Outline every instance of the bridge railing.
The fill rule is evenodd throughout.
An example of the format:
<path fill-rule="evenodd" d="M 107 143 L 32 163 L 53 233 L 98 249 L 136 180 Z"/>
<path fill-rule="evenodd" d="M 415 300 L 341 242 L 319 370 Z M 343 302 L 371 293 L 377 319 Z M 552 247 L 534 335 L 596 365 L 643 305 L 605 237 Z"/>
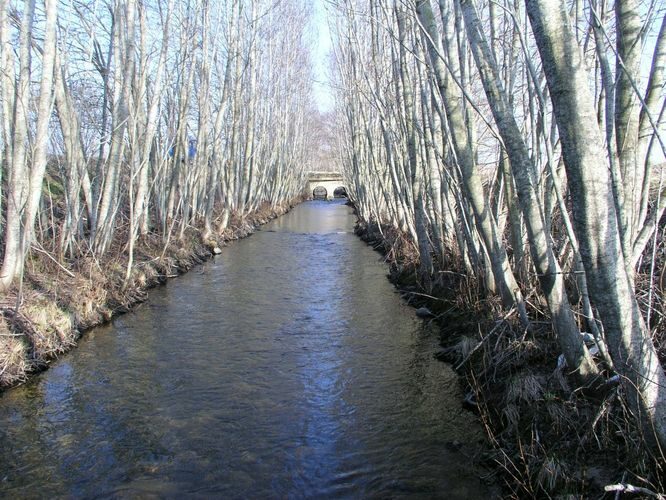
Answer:
<path fill-rule="evenodd" d="M 342 174 L 338 172 L 310 172 L 308 176 L 308 181 L 320 181 L 329 180 L 334 181 L 343 180 Z"/>

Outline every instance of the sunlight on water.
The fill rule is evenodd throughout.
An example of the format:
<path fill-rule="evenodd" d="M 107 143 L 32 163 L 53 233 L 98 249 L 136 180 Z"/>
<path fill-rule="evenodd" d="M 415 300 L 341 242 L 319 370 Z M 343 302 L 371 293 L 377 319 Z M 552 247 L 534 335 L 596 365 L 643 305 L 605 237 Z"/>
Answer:
<path fill-rule="evenodd" d="M 148 302 L 110 325 L 90 331 L 75 350 L 30 384 L 8 392 L 0 399 L 1 495 L 10 497 L 47 496 L 173 497 L 183 495 L 232 498 L 317 497 L 411 497 L 482 498 L 492 494 L 469 459 L 482 435 L 472 416 L 461 409 L 458 384 L 449 367 L 433 359 L 438 340 L 400 299 L 388 281 L 382 258 L 354 236 L 351 209 L 341 203 L 309 202 L 226 249 L 216 259 L 152 292 Z M 452 440 L 468 443 L 459 451 L 452 451 Z"/>

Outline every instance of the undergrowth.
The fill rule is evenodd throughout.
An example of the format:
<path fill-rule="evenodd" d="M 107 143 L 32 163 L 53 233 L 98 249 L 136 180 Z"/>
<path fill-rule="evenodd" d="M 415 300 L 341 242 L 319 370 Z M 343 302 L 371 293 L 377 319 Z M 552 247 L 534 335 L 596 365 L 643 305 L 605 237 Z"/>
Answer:
<path fill-rule="evenodd" d="M 265 203 L 256 211 L 244 217 L 233 214 L 228 227 L 222 232 L 203 239 L 203 228 L 189 227 L 180 238 L 171 237 L 167 241 L 159 234 L 149 234 L 140 238 L 136 245 L 131 273 L 126 281 L 126 272 L 129 260 L 126 249 L 127 235 L 119 231 L 109 251 L 101 259 L 90 252 L 84 252 L 73 259 L 57 258 L 54 249 L 43 248 L 28 255 L 22 281 L 0 299 L 0 389 L 26 382 L 30 375 L 46 368 L 51 361 L 75 346 L 83 331 L 107 321 L 146 299 L 148 289 L 182 273 L 209 258 L 216 247 L 225 245 L 228 241 L 248 236 L 256 227 L 284 213 L 301 200 L 295 200 L 290 206 L 274 208 Z"/>
<path fill-rule="evenodd" d="M 636 496 L 661 498 L 666 489 L 666 462 L 663 456 L 653 456 L 645 444 L 620 387 L 612 378 L 593 390 L 579 388 L 563 362 L 543 304 L 535 297 L 530 297 L 531 330 L 524 330 L 514 312 L 504 311 L 498 298 L 484 295 L 478 282 L 461 272 L 449 269 L 436 269 L 431 279 L 432 287 L 424 291 L 418 284 L 418 255 L 409 239 L 394 228 L 358 223 L 357 234 L 384 255 L 390 267 L 390 279 L 410 303 L 417 307 L 428 307 L 441 332 L 441 349 L 435 357 L 451 364 L 457 371 L 466 394 L 464 405 L 477 414 L 487 435 L 489 446 L 483 461 L 494 466 L 509 498 L 619 498 L 620 492 L 605 490 L 632 484 Z M 666 352 L 664 328 L 653 327 L 664 318 L 656 307 L 651 318 L 656 342 L 662 354 Z"/>

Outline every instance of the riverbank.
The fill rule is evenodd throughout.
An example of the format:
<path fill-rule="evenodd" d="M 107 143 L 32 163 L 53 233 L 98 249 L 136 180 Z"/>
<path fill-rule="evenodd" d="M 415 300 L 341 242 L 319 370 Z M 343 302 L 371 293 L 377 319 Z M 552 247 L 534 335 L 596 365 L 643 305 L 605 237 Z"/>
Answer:
<path fill-rule="evenodd" d="M 477 413 L 487 435 L 489 448 L 484 460 L 497 471 L 510 498 L 525 498 L 563 496 L 600 498 L 628 485 L 645 489 L 638 494 L 652 496 L 666 490 L 663 457 L 650 456 L 617 386 L 610 383 L 594 393 L 581 391 L 560 362 L 559 350 L 547 318 L 541 311 L 536 296 L 531 308 L 533 329 L 528 332 L 522 329 L 516 315 L 502 310 L 498 298 L 483 296 L 477 283 L 454 269 L 436 269 L 431 278 L 432 290 L 422 290 L 417 282 L 418 262 L 409 238 L 390 227 L 372 226 L 359 222 L 356 229 L 357 235 L 385 256 L 390 268 L 390 279 L 409 303 L 424 310 L 418 311 L 440 326 L 442 347 L 435 357 L 451 364 L 458 373 L 466 395 L 463 404 Z"/>
<path fill-rule="evenodd" d="M 227 229 L 204 240 L 202 227 L 189 227 L 181 239 L 172 236 L 166 243 L 162 235 L 150 234 L 138 240 L 134 255 L 134 261 L 129 279 L 125 280 L 128 261 L 128 256 L 122 245 L 115 245 L 101 260 L 92 255 L 83 256 L 65 265 L 43 250 L 33 251 L 27 260 L 22 285 L 11 290 L 0 300 L 0 390 L 25 382 L 30 376 L 47 368 L 52 360 L 75 347 L 77 341 L 86 330 L 109 321 L 146 299 L 148 290 L 186 272 L 194 266 L 212 257 L 217 247 L 225 246 L 228 242 L 249 236 L 260 226 L 284 214 L 303 200 L 299 198 L 284 206 L 271 207 L 267 204 L 242 218 L 232 216 Z"/>

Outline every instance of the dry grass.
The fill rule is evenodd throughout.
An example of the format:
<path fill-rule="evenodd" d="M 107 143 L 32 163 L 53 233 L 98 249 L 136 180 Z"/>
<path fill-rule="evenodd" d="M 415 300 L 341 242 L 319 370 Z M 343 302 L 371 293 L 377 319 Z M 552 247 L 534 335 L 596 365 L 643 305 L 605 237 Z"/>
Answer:
<path fill-rule="evenodd" d="M 56 303 L 42 296 L 31 300 L 22 307 L 19 313 L 20 321 L 24 323 L 24 327 L 33 351 L 33 356 L 37 359 L 48 359 L 69 349 L 75 345 L 78 334 L 72 315 L 58 307 Z"/>
<path fill-rule="evenodd" d="M 4 318 L 0 318 L 0 386 L 6 386 L 15 384 L 24 381 L 30 368 L 30 364 L 28 358 L 28 344 L 23 335 L 11 332 Z"/>
<path fill-rule="evenodd" d="M 541 400 L 544 393 L 544 382 L 542 377 L 530 372 L 522 372 L 510 378 L 507 384 L 504 396 L 507 404 L 524 404 L 531 405 Z"/>
<path fill-rule="evenodd" d="M 510 497 L 517 498 L 571 495 L 575 497 L 601 497 L 609 481 L 620 482 L 625 474 L 654 491 L 664 491 L 664 484 L 660 484 L 664 464 L 662 459 L 649 455 L 635 426 L 635 419 L 629 414 L 617 386 L 609 392 L 584 393 L 576 388 L 575 381 L 556 365 L 559 351 L 547 329 L 527 338 L 515 324 L 513 330 L 493 346 L 484 345 L 483 351 L 462 374 L 476 395 L 480 415 L 485 424 L 487 434 L 495 450 L 494 459 L 501 467 Z"/>
<path fill-rule="evenodd" d="M 409 301 L 416 307 L 427 306 L 438 315 L 442 333 L 442 349 L 436 356 L 458 367 L 469 404 L 477 413 L 486 431 L 491 449 L 487 454 L 488 464 L 494 464 L 506 487 L 505 493 L 508 498 L 605 498 L 604 486 L 622 481 L 657 492 L 666 491 L 666 474 L 664 458 L 650 455 L 618 388 L 611 386 L 592 393 L 577 389 L 576 382 L 562 367 L 558 368 L 559 347 L 550 328 L 546 314 L 538 296 L 530 295 L 531 313 L 536 320 L 532 331 L 525 332 L 514 316 L 504 321 L 505 314 L 497 297 L 484 296 L 482 284 L 461 272 L 462 266 L 436 271 L 432 281 L 438 283 L 431 295 L 436 299 L 427 299 L 416 280 L 418 263 L 408 245 L 401 243 L 401 237 L 378 227 L 358 226 L 362 238 L 386 254 L 392 269 L 391 278 L 399 289 L 406 290 Z M 666 311 L 662 293 L 653 294 L 651 324 L 662 360 L 666 362 Z M 666 246 L 661 248 L 657 269 L 666 269 Z M 647 308 L 648 293 L 638 297 Z"/>
<path fill-rule="evenodd" d="M 253 232 L 256 226 L 285 213 L 299 200 L 295 200 L 293 204 L 273 209 L 266 205 L 244 219 L 235 214 L 232 219 L 233 225 L 221 234 L 213 235 L 214 241 L 203 241 L 203 229 L 189 227 L 180 239 L 172 237 L 165 248 L 165 240 L 161 235 L 150 234 L 137 240 L 131 276 L 126 280 L 128 257 L 126 253 L 126 234 L 119 230 L 111 247 L 101 260 L 88 253 L 66 263 L 68 271 L 41 252 L 32 253 L 27 260 L 22 290 L 15 289 L 6 294 L 0 304 L 0 388 L 11 386 L 25 381 L 29 374 L 47 366 L 50 360 L 73 347 L 82 331 L 109 320 L 115 315 L 126 311 L 146 298 L 146 290 L 186 271 L 210 257 L 212 249 L 209 245 L 223 246 L 225 241 L 241 238 Z"/>

